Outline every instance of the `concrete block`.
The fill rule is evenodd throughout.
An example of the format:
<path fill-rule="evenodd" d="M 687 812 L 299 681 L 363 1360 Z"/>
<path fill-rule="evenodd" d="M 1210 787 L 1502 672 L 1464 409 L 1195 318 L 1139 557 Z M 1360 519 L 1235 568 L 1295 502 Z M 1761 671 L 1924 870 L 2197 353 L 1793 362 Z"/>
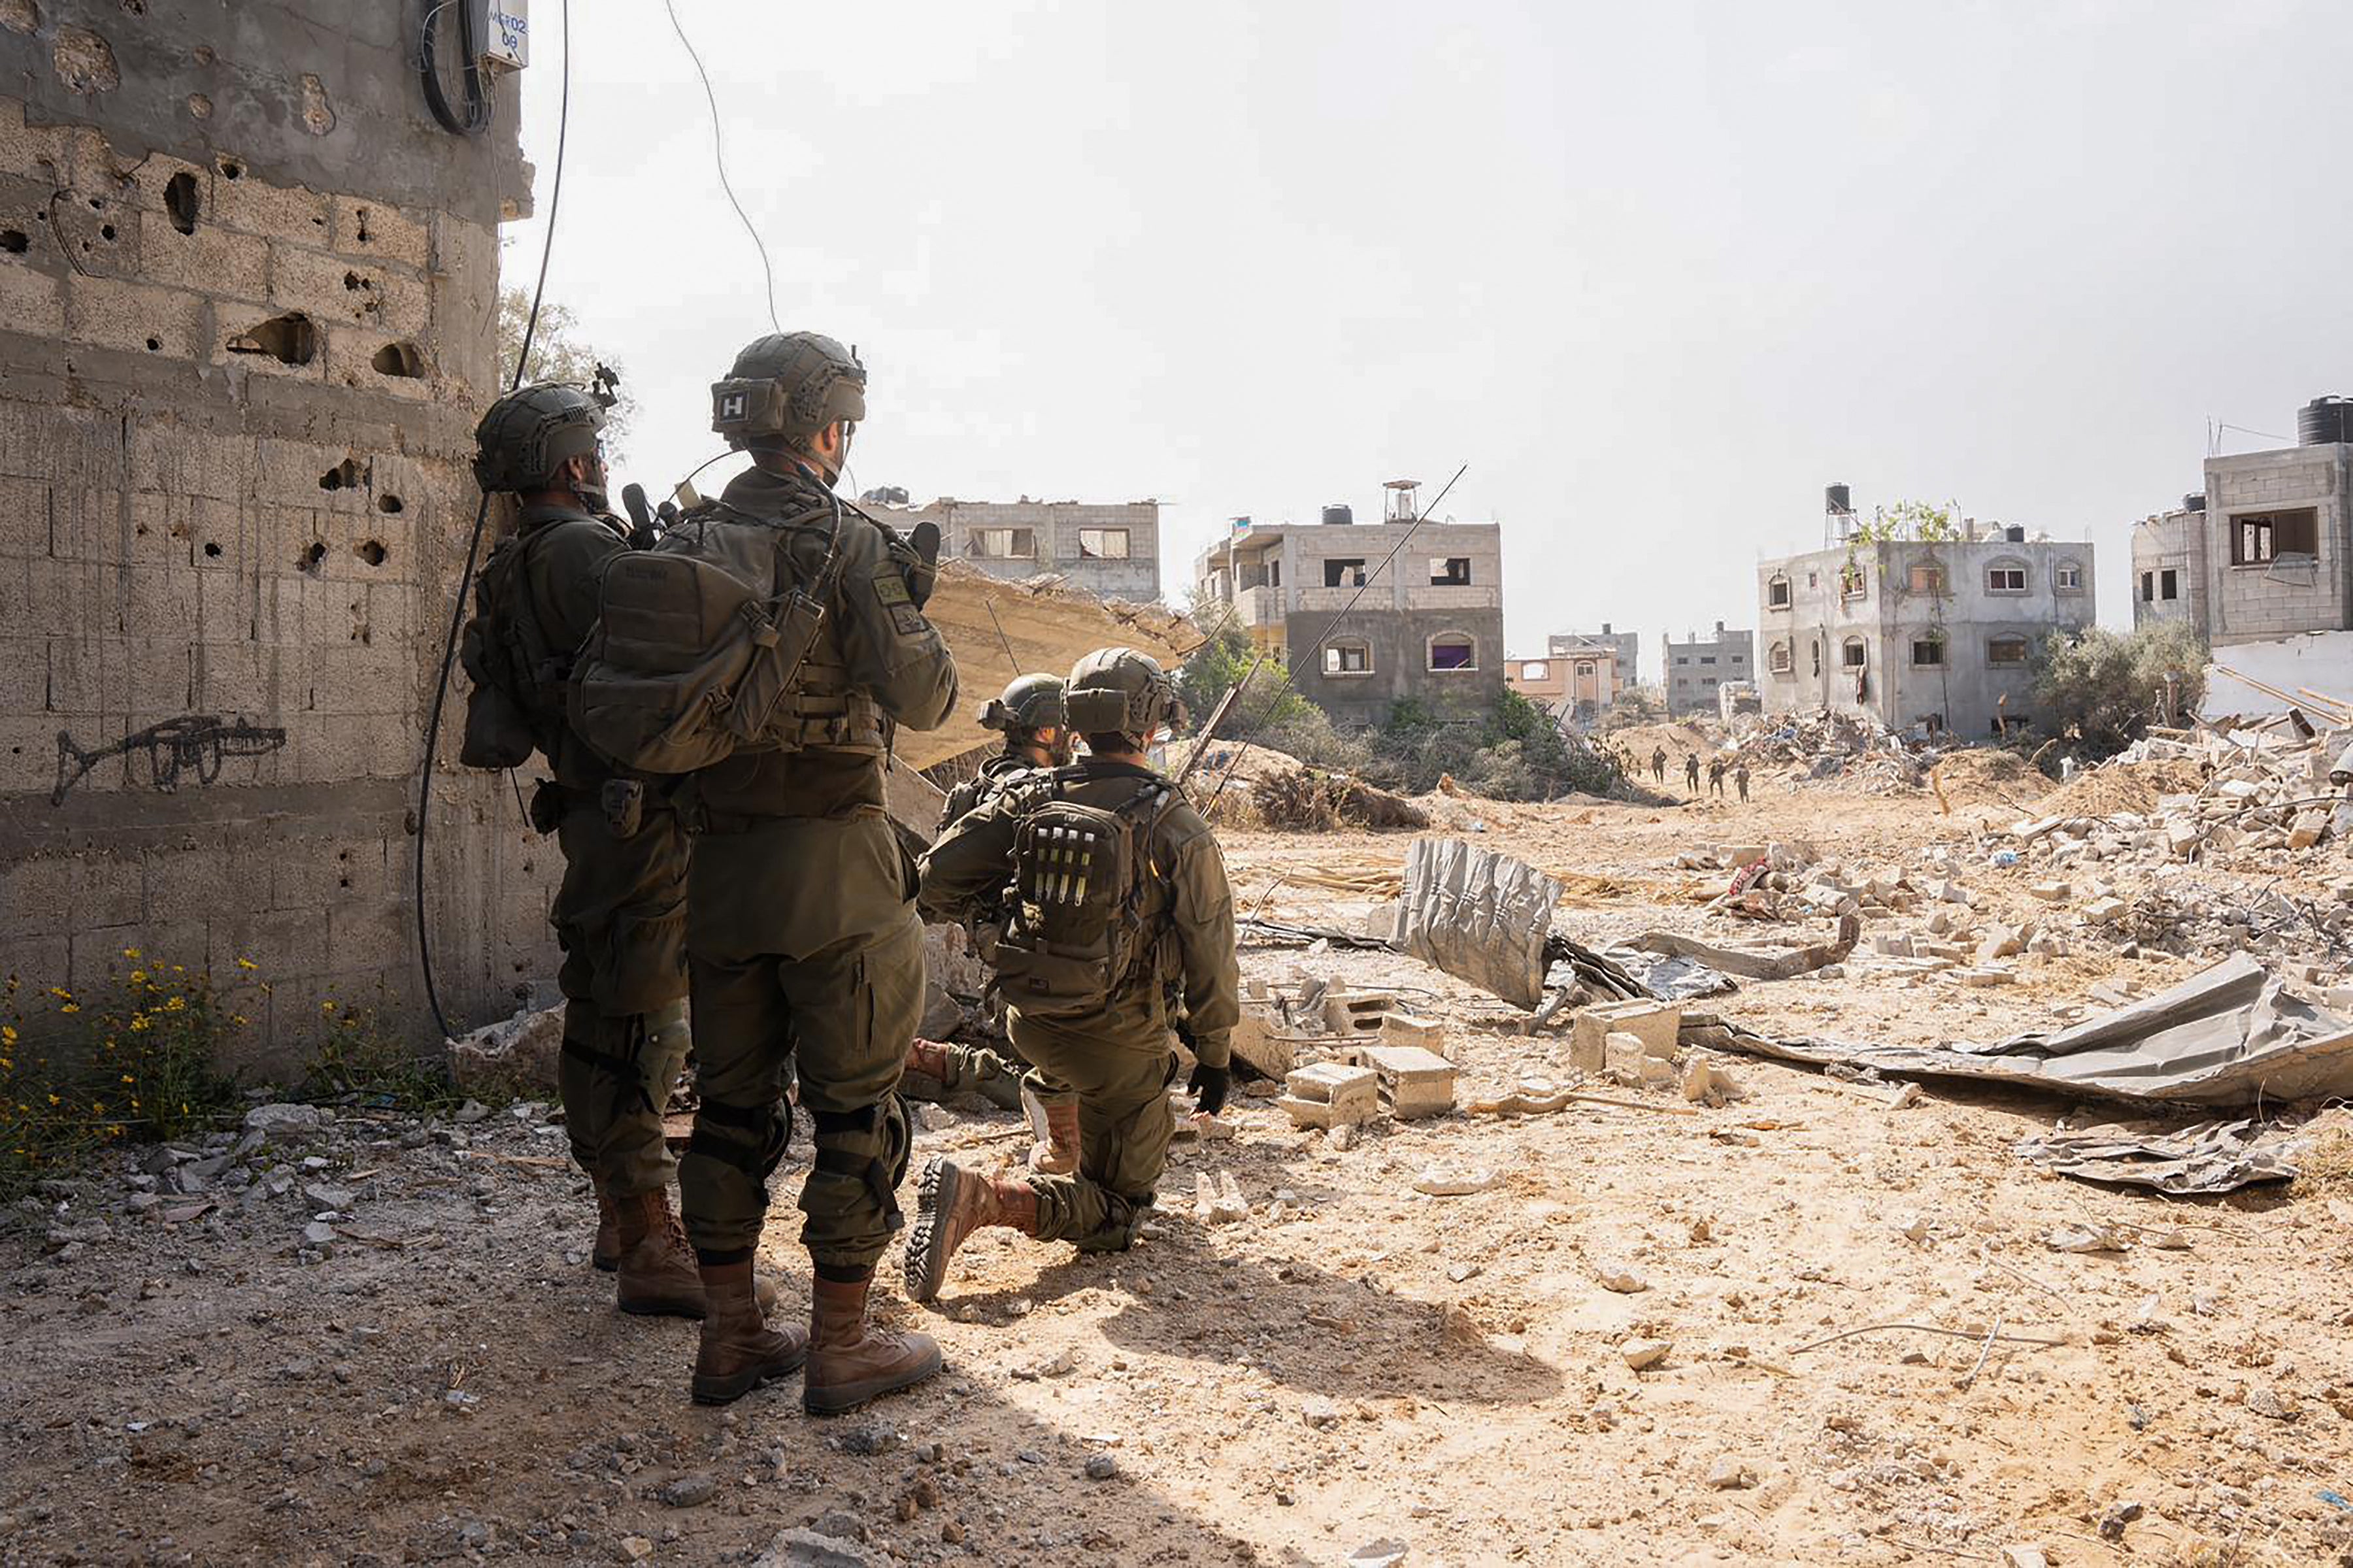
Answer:
<path fill-rule="evenodd" d="M 188 291 L 96 276 L 77 276 L 68 280 L 65 334 L 74 341 L 182 359 L 206 358 L 210 346 L 205 300 Z"/>
<path fill-rule="evenodd" d="M 1655 1056 L 1671 1058 L 1675 1053 L 1683 1010 L 1680 1004 L 1634 999 L 1592 1005 L 1578 1013 L 1571 1028 L 1570 1064 L 1578 1070 L 1590 1073 L 1602 1071 L 1606 1064 L 1605 1038 L 1612 1032 L 1629 1032 L 1643 1041 Z"/>
<path fill-rule="evenodd" d="M 253 495 L 262 501 L 323 510 L 363 511 L 369 510 L 368 480 L 371 459 L 369 452 L 311 442 L 266 437 L 255 442 Z"/>
<path fill-rule="evenodd" d="M 1372 1120 L 1379 1109 L 1378 1079 L 1374 1069 L 1335 1063 L 1321 1063 L 1289 1073 L 1285 1082 L 1289 1091 L 1277 1101 L 1297 1125 L 1322 1128 L 1358 1124 Z"/>
<path fill-rule="evenodd" d="M 130 487 L 133 491 L 234 499 L 245 493 L 252 470 L 252 443 L 246 437 L 222 435 L 154 416 L 135 416 L 130 437 Z"/>
<path fill-rule="evenodd" d="M 279 310 L 301 310 L 323 324 L 360 325 L 394 333 L 422 335 L 433 321 L 430 288 L 419 278 L 386 266 L 282 244 L 270 247 L 269 300 Z"/>
<path fill-rule="evenodd" d="M 332 244 L 337 250 L 349 256 L 393 261 L 423 270 L 430 260 L 429 216 L 411 215 L 391 205 L 340 195 L 333 197 Z"/>
<path fill-rule="evenodd" d="M 261 237 L 201 223 L 193 234 L 182 234 L 168 223 L 150 219 L 142 230 L 141 273 L 151 283 L 258 304 L 269 298 L 269 243 Z"/>
<path fill-rule="evenodd" d="M 59 559 L 118 565 L 128 562 L 136 510 L 120 489 L 66 484 L 52 487 L 49 503 L 50 553 Z"/>
<path fill-rule="evenodd" d="M 211 222 L 245 233 L 279 240 L 305 237 L 322 247 L 331 241 L 330 211 L 326 199 L 300 186 L 277 186 L 259 177 L 239 159 L 225 153 L 216 160 L 216 174 L 207 202 Z"/>
<path fill-rule="evenodd" d="M 1604 1037 L 1603 1075 L 1630 1087 L 1673 1082 L 1678 1075 L 1672 1058 L 1653 1055 L 1644 1038 L 1631 1033 L 1613 1032 Z"/>
<path fill-rule="evenodd" d="M 1418 1047 L 1451 1060 L 1445 1047 L 1446 1036 L 1443 1024 L 1440 1020 L 1394 1009 L 1381 1016 L 1380 1037 L 1383 1044 Z"/>
<path fill-rule="evenodd" d="M 1393 994 L 1385 992 L 1335 992 L 1326 994 L 1324 1004 L 1325 1025 L 1330 1033 L 1345 1041 L 1381 1037 L 1384 1018 L 1397 1001 Z"/>
<path fill-rule="evenodd" d="M 70 920 L 77 868 L 73 859 L 64 856 L 44 856 L 0 868 L 0 938 L 14 939 L 36 933 L 63 931 Z"/>
<path fill-rule="evenodd" d="M 0 266 L 0 321 L 10 331 L 42 336 L 63 336 L 66 325 L 66 281 L 59 277 L 21 266 Z"/>
<path fill-rule="evenodd" d="M 1443 1114 L 1453 1108 L 1455 1068 L 1451 1063 L 1420 1047 L 1366 1044 L 1347 1047 L 1345 1058 L 1377 1073 L 1380 1093 L 1394 1116 L 1406 1120 Z"/>

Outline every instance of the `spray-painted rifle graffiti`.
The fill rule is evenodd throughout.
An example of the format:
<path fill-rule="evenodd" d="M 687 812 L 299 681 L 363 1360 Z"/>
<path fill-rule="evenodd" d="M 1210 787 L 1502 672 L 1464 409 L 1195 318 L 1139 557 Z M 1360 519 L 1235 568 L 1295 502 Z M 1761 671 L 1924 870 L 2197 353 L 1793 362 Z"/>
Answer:
<path fill-rule="evenodd" d="M 225 757 L 259 757 L 282 748 L 287 739 L 284 728 L 249 724 L 242 717 L 227 721 L 216 715 L 189 714 L 160 722 L 103 747 L 85 751 L 65 731 L 58 733 L 58 779 L 50 798 L 53 805 L 60 805 L 73 786 L 111 758 L 145 753 L 149 784 L 158 792 L 174 793 L 185 773 L 207 785 L 218 779 Z"/>

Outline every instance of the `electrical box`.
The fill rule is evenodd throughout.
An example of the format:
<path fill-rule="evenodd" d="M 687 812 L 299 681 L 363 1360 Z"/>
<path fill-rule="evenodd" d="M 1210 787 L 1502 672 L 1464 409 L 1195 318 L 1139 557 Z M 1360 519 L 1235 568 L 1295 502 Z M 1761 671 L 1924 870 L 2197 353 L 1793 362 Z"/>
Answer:
<path fill-rule="evenodd" d="M 492 70 L 522 69 L 528 65 L 530 37 L 529 0 L 468 0 L 474 12 L 473 37 L 479 41 L 482 66 Z"/>

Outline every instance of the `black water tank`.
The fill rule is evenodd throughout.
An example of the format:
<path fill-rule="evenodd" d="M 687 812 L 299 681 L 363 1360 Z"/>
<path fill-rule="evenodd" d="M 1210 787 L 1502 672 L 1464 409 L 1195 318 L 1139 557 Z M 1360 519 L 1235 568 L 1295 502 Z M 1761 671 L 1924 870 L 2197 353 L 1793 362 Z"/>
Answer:
<path fill-rule="evenodd" d="M 1852 512 L 1850 487 L 1842 482 L 1826 486 L 1825 496 L 1826 512 L 1834 515 L 1844 515 Z"/>
<path fill-rule="evenodd" d="M 1321 507 L 1321 522 L 1324 525 L 1353 525 L 1353 508 L 1346 503 L 1331 503 Z"/>
<path fill-rule="evenodd" d="M 2183 510 L 2201 513 L 2206 508 L 2208 496 L 2203 492 L 2193 492 L 2183 495 Z"/>
<path fill-rule="evenodd" d="M 2026 540 L 2026 529 L 2021 525 L 2012 525 L 2005 526 L 2002 531 L 2004 541 L 2012 543 L 2023 543 Z"/>
<path fill-rule="evenodd" d="M 2300 410 L 2298 419 L 2299 443 L 2306 446 L 2327 444 L 2353 443 L 2353 398 L 2332 395 L 2316 398 Z"/>

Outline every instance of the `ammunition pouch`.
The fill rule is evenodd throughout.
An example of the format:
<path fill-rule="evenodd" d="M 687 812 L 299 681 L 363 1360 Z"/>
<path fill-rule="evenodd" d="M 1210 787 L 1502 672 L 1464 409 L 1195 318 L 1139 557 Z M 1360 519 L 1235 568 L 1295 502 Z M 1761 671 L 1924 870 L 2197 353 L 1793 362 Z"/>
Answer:
<path fill-rule="evenodd" d="M 641 826 L 646 793 L 643 783 L 636 780 L 616 778 L 604 781 L 600 793 L 600 804 L 614 837 L 624 839 L 634 837 Z"/>
<path fill-rule="evenodd" d="M 552 780 L 542 780 L 537 784 L 531 799 L 528 815 L 531 825 L 537 833 L 545 836 L 555 832 L 571 804 L 572 792 Z"/>

